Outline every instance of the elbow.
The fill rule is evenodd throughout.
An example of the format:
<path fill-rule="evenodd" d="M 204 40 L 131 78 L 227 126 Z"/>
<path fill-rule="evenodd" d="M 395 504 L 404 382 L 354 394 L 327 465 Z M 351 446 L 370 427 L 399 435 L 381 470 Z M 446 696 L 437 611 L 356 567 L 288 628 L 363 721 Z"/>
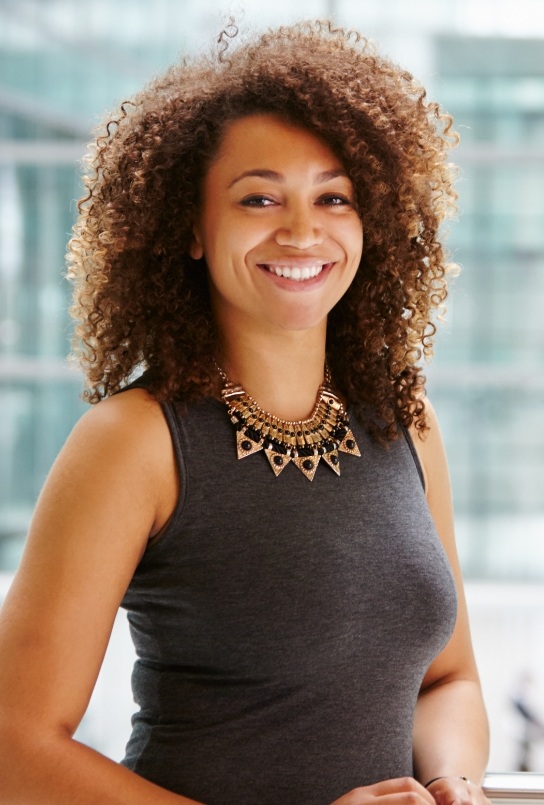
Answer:
<path fill-rule="evenodd" d="M 14 713 L 0 713 L 0 791 L 12 794 L 14 784 L 17 780 L 20 786 L 21 782 L 29 772 L 32 757 L 36 763 L 36 754 L 33 740 L 35 733 L 31 725 L 19 721 Z"/>
<path fill-rule="evenodd" d="M 33 791 L 41 777 L 44 769 L 54 767 L 56 757 L 58 760 L 63 745 L 71 739 L 64 730 L 47 729 L 34 720 L 18 719 L 13 712 L 0 712 L 0 790 L 2 794 L 1 802 L 17 803 L 24 801 L 25 792 Z"/>

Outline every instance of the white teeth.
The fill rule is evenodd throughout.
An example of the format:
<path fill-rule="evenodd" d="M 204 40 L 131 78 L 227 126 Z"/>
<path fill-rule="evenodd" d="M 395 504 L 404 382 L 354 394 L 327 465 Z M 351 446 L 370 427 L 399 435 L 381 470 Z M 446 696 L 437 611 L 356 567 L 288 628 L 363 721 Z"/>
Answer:
<path fill-rule="evenodd" d="M 309 267 L 309 266 L 301 268 L 297 266 L 280 266 L 267 264 L 266 267 L 270 272 L 275 274 L 280 277 L 288 278 L 295 281 L 303 281 L 317 276 L 323 270 L 324 264 L 320 264 Z"/>

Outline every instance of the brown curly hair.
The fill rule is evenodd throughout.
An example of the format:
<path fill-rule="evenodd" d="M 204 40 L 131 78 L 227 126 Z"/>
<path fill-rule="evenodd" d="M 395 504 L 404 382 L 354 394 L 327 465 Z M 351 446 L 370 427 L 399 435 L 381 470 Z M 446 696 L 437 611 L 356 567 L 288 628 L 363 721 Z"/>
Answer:
<path fill-rule="evenodd" d="M 335 385 L 369 425 L 377 414 L 383 438 L 395 439 L 399 423 L 424 429 L 422 358 L 431 356 L 435 326 L 432 319 L 446 298 L 447 255 L 439 238 L 439 224 L 455 210 L 452 168 L 446 161 L 447 149 L 457 143 L 451 117 L 426 100 L 425 91 L 411 75 L 377 53 L 374 46 L 357 33 L 333 27 L 330 22 L 316 21 L 271 30 L 245 45 L 228 46 L 238 30 L 230 24 L 220 36 L 214 54 L 175 65 L 120 108 L 97 139 L 88 158 L 87 195 L 79 203 L 79 218 L 69 245 L 69 276 L 76 283 L 72 316 L 78 320 L 73 349 L 87 376 L 86 400 L 93 403 L 121 389 L 140 369 L 150 369 L 150 390 L 158 400 L 194 400 L 218 392 L 219 377 L 213 360 L 217 352 L 217 334 L 211 312 L 205 271 L 188 254 L 203 178 L 230 121 L 250 114 L 270 112 L 303 127 L 325 141 L 343 162 L 353 183 L 365 233 L 364 255 L 351 287 L 328 316 L 327 355 Z"/>

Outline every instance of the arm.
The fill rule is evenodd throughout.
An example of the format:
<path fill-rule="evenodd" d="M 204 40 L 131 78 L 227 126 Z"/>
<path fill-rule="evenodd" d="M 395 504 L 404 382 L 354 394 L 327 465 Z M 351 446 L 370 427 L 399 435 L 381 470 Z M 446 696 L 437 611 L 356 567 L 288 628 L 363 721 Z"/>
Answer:
<path fill-rule="evenodd" d="M 157 533 L 172 511 L 177 494 L 177 480 L 171 442 L 160 408 L 144 391 L 133 390 L 101 403 L 82 417 L 56 461 L 39 500 L 21 566 L 0 614 L 0 783 L 2 802 L 18 805 L 172 805 L 195 802 L 162 789 L 77 742 L 72 737 L 86 709 L 106 649 L 116 611 L 150 535 Z"/>
<path fill-rule="evenodd" d="M 424 783 L 434 778 L 443 777 L 428 787 L 440 805 L 447 805 L 455 799 L 460 803 L 485 799 L 480 788 L 488 757 L 488 731 L 487 720 L 471 643 L 467 612 L 458 558 L 455 546 L 452 505 L 448 470 L 442 441 L 436 417 L 430 404 L 425 402 L 430 429 L 423 438 L 413 432 L 414 442 L 424 470 L 429 507 L 450 562 L 456 582 L 458 599 L 458 615 L 454 632 L 448 644 L 431 666 L 424 680 L 416 710 L 414 733 L 414 760 L 417 778 Z M 460 777 L 467 777 L 473 783 L 466 783 Z"/>

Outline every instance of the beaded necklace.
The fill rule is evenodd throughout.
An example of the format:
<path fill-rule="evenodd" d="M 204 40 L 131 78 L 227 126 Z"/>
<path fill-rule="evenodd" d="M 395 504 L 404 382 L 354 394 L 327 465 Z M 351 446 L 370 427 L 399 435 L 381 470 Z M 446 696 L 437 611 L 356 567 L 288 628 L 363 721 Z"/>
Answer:
<path fill-rule="evenodd" d="M 218 367 L 224 383 L 221 395 L 227 407 L 229 416 L 236 430 L 237 458 L 241 459 L 263 450 L 276 477 L 292 462 L 312 482 L 321 459 L 339 476 L 340 472 L 339 451 L 355 456 L 361 455 L 349 425 L 349 419 L 343 403 L 332 390 L 330 372 L 326 366 L 324 383 L 319 387 L 314 408 L 308 419 L 295 421 L 284 420 L 263 410 L 241 385 L 231 383 L 224 372 Z"/>

